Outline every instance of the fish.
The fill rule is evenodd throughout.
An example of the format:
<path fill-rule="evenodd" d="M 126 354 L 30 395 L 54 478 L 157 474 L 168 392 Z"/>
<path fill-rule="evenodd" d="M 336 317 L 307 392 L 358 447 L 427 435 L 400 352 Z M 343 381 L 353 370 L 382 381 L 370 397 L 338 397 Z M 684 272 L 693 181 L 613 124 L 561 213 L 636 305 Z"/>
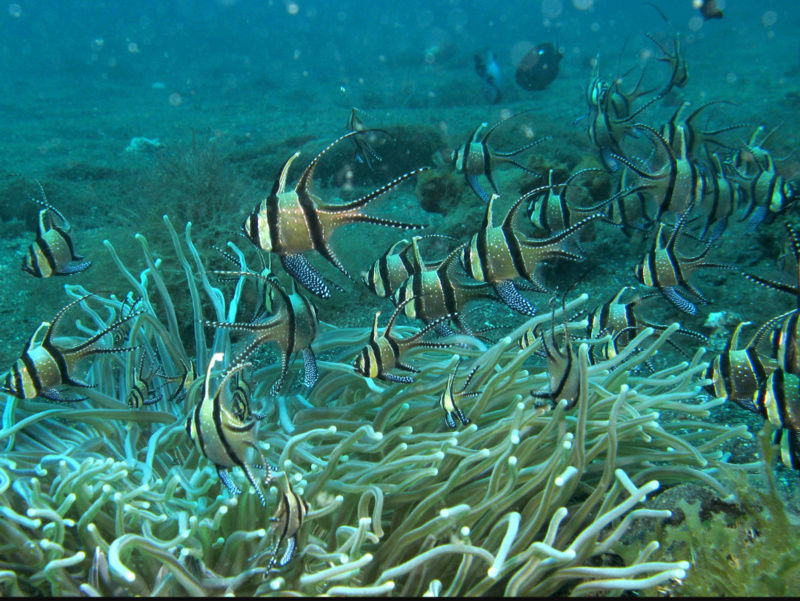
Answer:
<path fill-rule="evenodd" d="M 656 129 L 644 124 L 635 124 L 632 129 L 645 132 L 656 146 L 662 146 L 666 156 L 664 164 L 656 170 L 648 171 L 629 159 L 619 155 L 613 155 L 615 159 L 639 176 L 644 181 L 638 186 L 630 190 L 643 193 L 653 221 L 659 221 L 665 212 L 677 213 L 700 204 L 709 188 L 706 176 L 697 163 L 689 157 L 685 130 L 678 128 L 674 129 L 674 139 L 672 145 Z"/>
<path fill-rule="evenodd" d="M 155 404 L 161 399 L 161 393 L 157 390 L 151 390 L 151 385 L 153 376 L 157 375 L 158 371 L 153 369 L 148 376 L 144 376 L 144 363 L 146 356 L 146 352 L 142 352 L 140 356 L 138 367 L 135 373 L 131 387 L 126 398 L 127 405 L 132 409 L 139 409 L 144 406 Z"/>
<path fill-rule="evenodd" d="M 773 159 L 769 152 L 765 152 L 752 155 L 757 170 L 750 176 L 732 167 L 732 172 L 731 180 L 741 185 L 747 206 L 741 220 L 743 221 L 749 217 L 748 223 L 751 231 L 760 224 L 769 216 L 784 212 L 800 200 L 800 179 L 788 180 L 778 173 Z"/>
<path fill-rule="evenodd" d="M 39 212 L 37 225 L 36 238 L 30 245 L 27 252 L 22 259 L 22 270 L 38 278 L 45 278 L 53 276 L 63 276 L 76 274 L 86 270 L 91 266 L 91 261 L 75 253 L 73 242 L 69 234 L 71 226 L 65 216 L 48 202 L 42 185 L 37 181 L 42 199 L 29 198 L 34 202 L 43 207 Z"/>
<path fill-rule="evenodd" d="M 706 391 L 718 398 L 725 398 L 734 402 L 748 411 L 759 413 L 760 409 L 756 402 L 758 391 L 763 387 L 774 368 L 757 350 L 758 331 L 745 345 L 743 349 L 739 349 L 739 339 L 743 328 L 752 323 L 748 321 L 741 321 L 736 326 L 727 341 L 723 350 L 712 359 L 704 375 L 711 383 L 703 387 Z"/>
<path fill-rule="evenodd" d="M 439 400 L 439 404 L 445 415 L 445 423 L 449 429 L 454 430 L 458 427 L 456 420 L 465 426 L 469 425 L 471 421 L 457 405 L 456 398 L 460 399 L 479 395 L 481 392 L 476 391 L 466 392 L 470 382 L 475 374 L 479 365 L 476 365 L 467 377 L 462 388 L 458 391 L 454 391 L 454 384 L 457 373 L 462 360 L 460 356 L 456 355 L 457 362 L 453 371 L 449 374 L 445 389 L 440 396 Z"/>
<path fill-rule="evenodd" d="M 476 74 L 484 81 L 484 92 L 487 99 L 491 104 L 498 104 L 502 99 L 502 73 L 495 54 L 490 49 L 485 52 L 474 56 Z"/>
<path fill-rule="evenodd" d="M 331 149 L 344 140 L 363 135 L 372 130 L 364 130 L 360 132 L 351 131 L 333 141 L 312 159 L 303 171 L 296 185 L 287 191 L 286 184 L 289 168 L 299 155 L 299 150 L 284 162 L 268 196 L 257 203 L 241 225 L 241 231 L 250 242 L 263 251 L 277 254 L 286 272 L 311 293 L 322 298 L 330 298 L 331 292 L 326 280 L 302 253 L 311 249 L 317 252 L 349 278 L 352 278 L 331 247 L 329 240 L 334 230 L 343 225 L 351 223 L 366 223 L 402 229 L 418 229 L 426 226 L 420 224 L 408 223 L 367 215 L 362 211 L 368 204 L 414 176 L 430 168 L 422 167 L 405 173 L 358 199 L 340 204 L 325 203 L 310 187 L 318 161 Z"/>
<path fill-rule="evenodd" d="M 680 44 L 680 36 L 677 32 L 673 39 L 673 46 L 672 53 L 668 50 L 649 33 L 645 34 L 659 49 L 663 55 L 656 60 L 666 63 L 670 70 L 669 80 L 659 92 L 659 96 L 665 96 L 675 87 L 682 88 L 686 86 L 689 80 L 689 74 L 688 65 L 681 51 Z"/>
<path fill-rule="evenodd" d="M 246 456 L 248 449 L 253 449 L 260 459 L 260 463 L 267 471 L 266 484 L 271 480 L 270 468 L 261 450 L 256 443 L 255 432 L 256 421 L 247 409 L 245 419 L 241 419 L 229 408 L 230 398 L 227 393 L 227 386 L 232 376 L 250 365 L 246 363 L 237 364 L 226 370 L 213 395 L 209 393 L 212 368 L 224 359 L 224 353 L 214 353 L 206 369 L 203 397 L 196 404 L 185 422 L 185 431 L 199 452 L 215 465 L 219 478 L 232 496 L 242 493 L 233 481 L 227 470 L 236 466 L 240 467 L 256 491 L 262 505 L 266 508 L 266 498 L 259 482 L 255 477 Z"/>
<path fill-rule="evenodd" d="M 745 196 L 741 186 L 727 177 L 722 161 L 716 153 L 710 157 L 712 167 L 711 176 L 706 178 L 706 190 L 700 204 L 700 211 L 704 219 L 700 232 L 699 238 L 704 239 L 707 233 L 710 233 L 710 240 L 715 241 L 720 237 L 726 228 L 730 218 L 743 203 Z"/>
<path fill-rule="evenodd" d="M 493 196 L 487 206 L 480 228 L 462 247 L 460 261 L 466 272 L 477 281 L 490 284 L 504 303 L 516 312 L 530 316 L 535 315 L 535 309 L 528 300 L 520 294 L 513 280 L 521 276 L 540 291 L 547 291 L 534 275 L 535 268 L 544 261 L 556 258 L 575 261 L 583 260 L 583 256 L 564 248 L 564 241 L 595 220 L 603 217 L 603 213 L 595 213 L 584 218 L 558 233 L 546 238 L 529 237 L 518 230 L 514 223 L 517 212 L 525 201 L 552 188 L 552 186 L 540 186 L 519 197 L 508 210 L 502 221 L 495 226 L 493 215 L 494 202 L 499 197 Z"/>
<path fill-rule="evenodd" d="M 278 505 L 270 520 L 272 527 L 278 538 L 274 545 L 267 551 L 271 556 L 264 573 L 265 578 L 269 575 L 276 563 L 280 567 L 286 567 L 296 555 L 297 547 L 297 536 L 303 524 L 309 508 L 308 503 L 294 491 L 288 478 L 284 472 L 282 480 L 284 485 L 278 500 Z M 286 548 L 282 556 L 278 560 L 278 552 L 285 541 Z M 264 555 L 260 553 L 254 559 Z"/>
<path fill-rule="evenodd" d="M 694 0 L 694 6 L 699 9 L 701 15 L 703 16 L 704 20 L 720 19 L 725 15 L 719 7 L 717 0 Z"/>
<path fill-rule="evenodd" d="M 446 315 L 462 332 L 473 334 L 460 318 L 468 303 L 482 299 L 494 299 L 495 295 L 489 285 L 460 275 L 455 269 L 457 265 L 456 261 L 461 251 L 460 246 L 455 249 L 443 260 L 435 264 L 425 264 L 419 252 L 416 239 L 412 239 L 412 246 L 415 264 L 425 266 L 415 271 L 397 288 L 392 297 L 394 305 L 403 305 L 405 315 L 412 319 L 421 319 L 427 324 L 437 321 L 436 330 L 440 335 L 447 336 L 455 333 L 447 321 L 438 321 Z"/>
<path fill-rule="evenodd" d="M 698 152 L 700 148 L 706 149 L 709 144 L 730 148 L 716 138 L 720 135 L 751 124 L 743 122 L 729 125 L 715 130 L 702 130 L 694 125 L 694 120 L 704 111 L 712 106 L 723 105 L 732 105 L 732 102 L 724 100 L 715 100 L 703 104 L 694 109 L 687 117 L 681 118 L 683 111 L 692 104 L 688 101 L 682 103 L 673 114 L 667 123 L 660 128 L 659 133 L 668 143 L 676 155 L 685 154 L 689 160 L 699 159 Z"/>
<path fill-rule="evenodd" d="M 517 84 L 525 90 L 536 91 L 544 90 L 558 75 L 560 62 L 564 53 L 551 42 L 546 42 L 537 45 L 524 55 L 517 67 L 515 77 Z"/>
<path fill-rule="evenodd" d="M 594 205 L 586 207 L 581 207 L 571 204 L 567 197 L 567 193 L 575 179 L 587 173 L 604 173 L 602 169 L 590 167 L 573 172 L 563 183 L 553 185 L 553 169 L 549 170 L 548 177 L 548 189 L 540 196 L 533 198 L 527 207 L 532 225 L 548 234 L 562 231 L 583 218 L 596 212 L 612 202 L 618 197 L 628 193 L 623 190 L 609 198 Z"/>
<path fill-rule="evenodd" d="M 362 273 L 362 281 L 371 292 L 381 298 L 391 297 L 398 288 L 412 275 L 424 269 L 435 269 L 441 261 L 427 262 L 423 265 L 417 264 L 417 260 L 421 260 L 418 253 L 413 252 L 412 240 L 402 239 L 394 244 L 371 265 L 368 271 Z M 438 234 L 431 234 L 426 236 L 415 236 L 414 239 L 418 241 L 424 238 L 441 238 L 454 239 L 450 236 Z"/>
<path fill-rule="evenodd" d="M 485 122 L 476 127 L 465 143 L 452 151 L 450 159 L 456 172 L 464 175 L 469 186 L 478 197 L 485 202 L 489 201 L 490 196 L 481 185 L 478 178 L 482 176 L 486 177 L 494 193 L 499 194 L 494 178 L 494 170 L 501 163 L 509 163 L 531 174 L 540 175 L 511 158 L 539 144 L 552 138 L 552 136 L 547 136 L 537 139 L 511 151 L 498 151 L 491 148 L 488 144 L 489 138 L 497 129 L 501 125 L 508 121 L 533 110 L 525 110 L 500 121 L 481 134 L 482 130 L 489 125 Z"/>
<path fill-rule="evenodd" d="M 370 142 L 374 142 L 377 133 L 381 133 L 387 136 L 392 137 L 386 131 L 377 129 L 367 129 L 359 115 L 359 109 L 352 107 L 347 123 L 347 131 L 361 133 L 365 135 L 357 135 L 353 136 L 352 140 L 355 147 L 355 157 L 358 162 L 366 164 L 370 170 L 375 170 L 375 163 L 382 161 L 382 157 L 375 150 Z"/>
<path fill-rule="evenodd" d="M 381 312 L 376 312 L 371 333 L 368 342 L 358 353 L 353 364 L 355 371 L 366 378 L 383 380 L 392 383 L 412 383 L 415 379 L 411 376 L 394 374 L 389 370 L 396 369 L 418 374 L 420 370 L 405 362 L 404 356 L 413 348 L 428 348 L 443 349 L 450 348 L 453 344 L 425 341 L 421 340 L 423 336 L 437 325 L 453 316 L 449 314 L 441 317 L 429 323 L 416 333 L 406 338 L 399 338 L 393 334 L 392 329 L 396 319 L 405 305 L 413 301 L 413 296 L 398 304 L 388 322 L 381 335 L 378 330 L 378 323 Z"/>
<path fill-rule="evenodd" d="M 603 344 L 590 346 L 590 358 L 594 361 L 606 360 L 617 356 L 631 341 L 634 337 L 644 329 L 649 327 L 656 331 L 665 331 L 668 326 L 651 322 L 640 315 L 637 308 L 642 302 L 650 298 L 657 293 L 653 293 L 644 295 L 638 294 L 627 302 L 622 302 L 623 295 L 632 288 L 628 286 L 623 286 L 612 299 L 596 307 L 588 314 L 586 332 L 590 339 L 598 339 L 608 336 L 608 340 Z M 703 344 L 708 344 L 708 338 L 703 334 L 680 327 L 675 333 L 692 338 Z M 680 352 L 683 351 L 673 340 L 666 341 Z"/>
<path fill-rule="evenodd" d="M 644 111 L 662 98 L 662 94 L 657 94 L 632 111 L 631 106 L 633 101 L 644 95 L 649 94 L 652 90 L 638 92 L 638 85 L 629 97 L 623 96 L 616 82 L 610 84 L 599 79 L 599 62 L 595 62 L 592 79 L 586 90 L 586 97 L 589 108 L 587 124 L 587 135 L 597 151 L 602 165 L 611 172 L 619 170 L 619 165 L 615 157 L 624 156 L 624 152 L 621 146 L 622 140 L 626 135 L 633 135 L 632 131 L 636 118 Z"/>
<path fill-rule="evenodd" d="M 666 243 L 663 241 L 666 225 L 660 222 L 652 248 L 639 263 L 634 266 L 633 271 L 637 281 L 649 287 L 654 287 L 674 306 L 680 311 L 693 315 L 697 313 L 697 306 L 683 295 L 688 292 L 703 305 L 711 303 L 698 289 L 689 282 L 688 277 L 694 272 L 702 268 L 719 268 L 739 271 L 736 267 L 706 261 L 705 259 L 712 246 L 712 242 L 707 242 L 704 248 L 695 256 L 682 256 L 677 253 L 676 243 L 686 223 L 688 215 L 692 206 L 682 212 Z"/>
<path fill-rule="evenodd" d="M 770 374 L 766 382 L 755 394 L 754 403 L 771 424 L 777 428 L 773 441 L 780 445 L 781 460 L 784 465 L 796 469 L 800 469 L 800 377 L 779 368 Z"/>
<path fill-rule="evenodd" d="M 279 378 L 273 385 L 271 390 L 272 394 L 277 394 L 281 389 L 288 374 L 290 361 L 295 353 L 301 352 L 304 359 L 304 385 L 308 388 L 312 388 L 318 377 L 318 369 L 311 345 L 315 338 L 319 327 L 318 310 L 312 302 L 297 291 L 293 280 L 290 294 L 283 288 L 276 277 L 249 271 L 215 271 L 214 273 L 227 276 L 248 277 L 267 283 L 275 294 L 272 314 L 263 316 L 251 322 L 233 322 L 205 321 L 206 325 L 211 327 L 249 332 L 254 333 L 254 339 L 232 360 L 234 365 L 244 362 L 256 348 L 268 342 L 275 342 L 281 348 L 281 372 Z"/>
<path fill-rule="evenodd" d="M 541 332 L 540 337 L 546 360 L 549 384 L 549 388 L 546 392 L 540 391 L 531 391 L 531 396 L 535 399 L 548 399 L 553 407 L 563 399 L 567 399 L 567 409 L 574 407 L 580 398 L 587 392 L 584 388 L 579 361 L 572 346 L 568 325 L 565 321 L 563 325 L 563 347 L 559 345 L 556 339 L 555 325 L 554 318 L 549 332 Z"/>
<path fill-rule="evenodd" d="M 7 373 L 0 388 L 0 392 L 4 392 L 20 399 L 29 399 L 40 397 L 53 402 L 76 402 L 85 400 L 85 397 L 67 397 L 57 390 L 56 386 L 65 385 L 82 388 L 89 388 L 93 386 L 73 376 L 74 370 L 78 363 L 89 356 L 97 354 L 117 354 L 132 351 L 137 347 L 100 347 L 99 343 L 103 337 L 139 315 L 140 311 L 131 311 L 85 340 L 71 346 L 62 346 L 56 343 L 53 336 L 60 321 L 69 309 L 93 295 L 89 294 L 74 300 L 58 311 L 51 322 L 42 322 L 28 340 L 22 353 Z"/>
<path fill-rule="evenodd" d="M 253 412 L 251 403 L 252 395 L 252 390 L 248 382 L 241 376 L 242 372 L 238 372 L 237 380 L 232 393 L 230 401 L 231 411 L 238 420 L 245 422 L 252 418 L 259 421 L 265 418 L 264 416 Z"/>

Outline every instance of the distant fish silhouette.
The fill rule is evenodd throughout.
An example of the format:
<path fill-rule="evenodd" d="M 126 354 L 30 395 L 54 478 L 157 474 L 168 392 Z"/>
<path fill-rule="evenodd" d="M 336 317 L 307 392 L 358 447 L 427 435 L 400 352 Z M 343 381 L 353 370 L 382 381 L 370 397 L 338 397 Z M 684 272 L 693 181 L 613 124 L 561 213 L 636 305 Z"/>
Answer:
<path fill-rule="evenodd" d="M 699 9 L 701 14 L 705 20 L 715 19 L 719 19 L 723 17 L 723 11 L 719 8 L 717 0 L 703 0 L 700 2 L 695 2 L 695 6 Z"/>
<path fill-rule="evenodd" d="M 500 68 L 495 55 L 490 49 L 482 54 L 477 54 L 474 56 L 476 72 L 485 83 L 484 92 L 488 101 L 493 104 L 500 102 L 502 95 L 502 76 Z"/>
<path fill-rule="evenodd" d="M 516 82 L 523 88 L 527 90 L 543 90 L 554 80 L 558 73 L 560 60 L 563 56 L 562 52 L 556 48 L 552 42 L 545 42 L 530 50 L 521 60 L 516 71 Z"/>

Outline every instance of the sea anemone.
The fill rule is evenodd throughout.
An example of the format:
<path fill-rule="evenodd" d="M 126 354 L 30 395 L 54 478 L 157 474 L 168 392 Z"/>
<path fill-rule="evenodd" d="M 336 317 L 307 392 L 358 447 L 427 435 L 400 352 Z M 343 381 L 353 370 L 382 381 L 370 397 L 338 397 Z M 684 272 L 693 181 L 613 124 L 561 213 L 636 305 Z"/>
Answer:
<path fill-rule="evenodd" d="M 191 445 L 183 425 L 198 395 L 202 378 L 187 382 L 185 396 L 132 411 L 125 403 L 134 359 L 100 355 L 88 368 L 88 400 L 65 407 L 6 397 L 2 416 L 0 470 L 0 590 L 5 594 L 76 595 L 188 595 L 251 594 L 358 595 L 531 595 L 608 593 L 647 588 L 685 578 L 688 560 L 656 561 L 657 540 L 624 552 L 621 539 L 635 520 L 663 520 L 671 511 L 644 508 L 641 504 L 663 484 L 695 480 L 710 486 L 727 502 L 734 496 L 713 474 L 727 459 L 719 447 L 734 436 L 749 436 L 744 426 L 726 426 L 704 420 L 722 400 L 702 397 L 703 348 L 688 361 L 671 364 L 656 353 L 678 328 L 676 323 L 657 334 L 647 327 L 614 359 L 589 365 L 589 340 L 577 348 L 582 394 L 570 410 L 565 399 L 543 408 L 530 393 L 548 387 L 547 369 L 534 357 L 541 341 L 520 349 L 518 341 L 528 329 L 563 322 L 562 328 L 579 331 L 586 323 L 567 319 L 588 297 L 583 294 L 552 314 L 532 318 L 490 346 L 465 337 L 456 349 L 414 350 L 413 363 L 422 370 L 412 385 L 383 385 L 358 375 L 349 364 L 370 333 L 367 328 L 342 328 L 323 323 L 313 347 L 322 374 L 313 389 L 287 385 L 284 394 L 273 398 L 268 392 L 280 369 L 278 364 L 252 367 L 253 410 L 266 415 L 257 432 L 260 448 L 311 506 L 299 533 L 298 554 L 288 565 L 267 570 L 267 557 L 279 539 L 269 524 L 279 490 L 272 486 L 266 510 L 237 469 L 231 475 L 246 492 L 233 498 L 222 487 L 212 465 Z M 185 364 L 204 371 L 212 352 L 233 356 L 229 333 L 219 328 L 210 342 L 205 335 L 203 308 L 211 306 L 217 320 L 235 321 L 242 280 L 229 300 L 211 283 L 187 225 L 183 242 L 165 217 L 165 222 L 194 312 L 192 344 L 182 342 L 172 299 L 143 236 L 138 236 L 148 268 L 134 276 L 107 245 L 144 313 L 128 331 L 129 341 L 160 357 L 165 382 Z M 477 367 L 468 387 L 478 393 L 461 401 L 473 424 L 451 432 L 436 402 L 459 358 Z M 100 309 L 81 303 L 88 326 L 78 320 L 75 328 L 90 331 L 124 311 L 125 300 L 95 297 Z M 66 289 L 75 298 L 87 293 L 77 285 Z M 408 326 L 396 326 L 398 333 L 408 335 Z M 611 564 L 609 556 L 631 558 Z"/>

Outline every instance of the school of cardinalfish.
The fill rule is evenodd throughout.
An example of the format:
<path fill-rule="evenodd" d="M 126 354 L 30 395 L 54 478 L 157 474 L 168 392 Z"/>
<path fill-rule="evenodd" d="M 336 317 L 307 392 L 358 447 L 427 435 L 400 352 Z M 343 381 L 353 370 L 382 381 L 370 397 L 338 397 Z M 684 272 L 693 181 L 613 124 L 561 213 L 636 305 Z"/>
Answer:
<path fill-rule="evenodd" d="M 652 246 L 633 268 L 635 279 L 649 291 L 631 296 L 628 285 L 589 313 L 584 337 L 603 341 L 592 346 L 592 362 L 616 356 L 644 327 L 665 328 L 638 315 L 639 304 L 660 295 L 680 311 L 691 315 L 710 302 L 688 278 L 701 268 L 734 270 L 754 283 L 794 297 L 798 307 L 764 322 L 741 349 L 740 338 L 747 321 L 736 325 L 723 351 L 713 358 L 707 372 L 707 391 L 757 413 L 775 425 L 784 463 L 800 469 L 800 274 L 796 285 L 773 280 L 707 258 L 736 212 L 752 229 L 792 207 L 800 197 L 799 181 L 783 178 L 765 144 L 769 135 L 759 126 L 742 147 L 730 147 L 722 136 L 747 124 L 704 130 L 695 125 L 699 116 L 720 101 L 703 104 L 687 113 L 692 104 L 684 101 L 659 128 L 642 122 L 644 112 L 674 88 L 686 86 L 689 72 L 676 35 L 669 49 L 650 35 L 670 73 L 664 86 L 643 90 L 644 72 L 631 90 L 623 91 L 620 81 L 601 80 L 597 64 L 586 91 L 588 138 L 604 168 L 580 169 L 558 184 L 548 172 L 546 183 L 525 192 L 500 215 L 496 211 L 499 189 L 495 180 L 497 165 L 506 164 L 531 172 L 515 158 L 550 138 L 541 138 L 506 152 L 489 146 L 491 135 L 506 122 L 532 112 L 525 110 L 487 129 L 483 123 L 451 154 L 452 168 L 486 206 L 479 227 L 465 241 L 434 233 L 397 241 L 361 273 L 363 284 L 379 298 L 390 298 L 396 307 L 383 328 L 377 311 L 368 339 L 352 364 L 356 374 L 394 384 L 412 383 L 419 370 L 407 358 L 414 348 L 456 349 L 461 344 L 447 339 L 454 334 L 483 336 L 464 321 L 468 303 L 498 301 L 522 316 L 535 315 L 536 307 L 521 291 L 548 292 L 536 271 L 546 262 L 584 260 L 577 234 L 594 223 L 650 234 Z M 207 326 L 244 332 L 249 338 L 222 373 L 216 388 L 211 387 L 212 366 L 225 360 L 217 353 L 206 368 L 202 386 L 194 386 L 198 399 L 185 423 L 188 436 L 202 455 L 215 465 L 221 481 L 233 495 L 240 492 L 227 470 L 239 466 L 266 507 L 263 487 L 272 480 L 270 465 L 257 442 L 258 415 L 250 409 L 252 393 L 244 375 L 255 349 L 272 342 L 280 348 L 281 372 L 270 393 L 279 394 L 297 353 L 304 355 L 304 386 L 313 387 L 318 375 L 312 346 L 319 324 L 316 305 L 297 286 L 324 300 L 341 288 L 322 275 L 306 256 L 314 250 L 346 276 L 351 277 L 331 245 L 331 234 L 340 226 L 356 223 L 419 230 L 423 225 L 368 215 L 365 210 L 374 201 L 430 167 L 415 168 L 349 203 L 331 203 L 312 191 L 311 182 L 320 160 L 335 146 L 346 141 L 355 145 L 356 158 L 371 167 L 383 160 L 369 142 L 386 131 L 366 128 L 353 108 L 346 132 L 309 161 L 294 185 L 289 185 L 289 171 L 299 152 L 285 160 L 272 187 L 241 224 L 242 234 L 265 255 L 276 256 L 292 283 L 286 288 L 272 271 L 215 271 L 220 277 L 253 279 L 261 289 L 263 309 L 249 322 L 208 321 Z M 147 312 L 132 303 L 116 320 L 87 339 L 68 346 L 58 344 L 53 333 L 67 311 L 86 297 L 73 301 L 37 328 L 2 382 L 2 391 L 21 399 L 44 398 L 54 402 L 76 402 L 85 398 L 65 395 L 60 389 L 89 386 L 75 375 L 77 364 L 94 355 L 139 352 L 136 346 L 121 346 L 115 341 Z M 36 238 L 21 261 L 23 270 L 38 279 L 79 273 L 91 265 L 75 251 L 67 219 L 48 203 L 42 188 Z M 572 335 L 566 327 L 558 335 L 554 326 L 527 332 L 519 342 L 523 348 L 539 340 L 549 376 L 549 389 L 531 391 L 532 398 L 575 403 L 580 393 Z M 194 366 L 184 365 L 178 375 L 161 372 L 159 357 L 141 352 L 126 400 L 134 410 L 185 394 L 196 378 Z M 308 505 L 284 477 L 278 507 L 272 519 L 279 538 L 266 571 L 290 562 Z M 439 398 L 445 425 L 452 429 L 471 423 L 463 401 L 479 393 L 468 388 L 480 358 L 457 387 L 460 357 Z M 586 206 L 567 194 L 585 173 L 609 173 L 617 184 L 609 197 Z M 420 246 L 432 237 L 453 241 L 453 249 L 443 258 L 424 257 Z M 414 334 L 403 338 L 392 329 L 401 312 L 426 324 Z M 793 260 L 800 258 L 800 229 L 786 223 Z M 650 147 L 646 160 L 627 148 L 633 139 Z M 247 454 L 254 454 L 268 476 L 259 481 Z M 706 342 L 704 335 L 680 328 L 679 335 Z M 678 247 L 687 238 L 698 250 L 692 253 Z M 160 388 L 150 385 L 156 375 L 165 383 Z M 106 335 L 113 335 L 115 344 L 103 346 Z M 700 219 L 700 227 L 687 232 L 688 225 Z"/>

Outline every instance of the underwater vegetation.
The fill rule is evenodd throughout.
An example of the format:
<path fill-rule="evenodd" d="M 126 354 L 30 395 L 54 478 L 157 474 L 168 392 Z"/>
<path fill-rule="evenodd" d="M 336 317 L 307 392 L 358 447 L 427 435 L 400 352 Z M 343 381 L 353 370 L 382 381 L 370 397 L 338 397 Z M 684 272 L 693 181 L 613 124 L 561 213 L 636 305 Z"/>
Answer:
<path fill-rule="evenodd" d="M 686 577 L 689 557 L 666 562 L 654 558 L 659 542 L 643 544 L 627 565 L 603 565 L 602 556 L 618 547 L 625 531 L 637 520 L 659 521 L 671 513 L 641 506 L 660 486 L 694 479 L 706 483 L 731 502 L 734 496 L 713 474 L 725 460 L 719 446 L 728 439 L 748 435 L 744 426 L 726 426 L 704 420 L 721 399 L 697 402 L 699 382 L 707 366 L 700 351 L 688 361 L 664 365 L 648 374 L 637 372 L 675 332 L 677 324 L 658 334 L 646 327 L 614 358 L 589 365 L 589 340 L 576 351 L 582 386 L 571 410 L 563 399 L 551 411 L 534 402 L 529 392 L 548 387 L 548 372 L 524 366 L 542 340 L 520 349 L 519 340 L 526 331 L 557 320 L 556 332 L 587 327 L 567 317 L 588 300 L 583 294 L 552 314 L 533 317 L 490 346 L 464 342 L 457 354 L 478 364 L 468 388 L 479 393 L 462 403 L 473 424 L 455 432 L 443 428 L 438 399 L 458 361 L 451 350 L 420 349 L 411 355 L 421 371 L 411 386 L 387 386 L 359 376 L 341 360 L 354 356 L 365 341 L 363 328 L 338 328 L 322 322 L 314 346 L 322 374 L 313 389 L 289 388 L 273 403 L 265 401 L 281 367 L 276 364 L 251 369 L 252 410 L 262 411 L 257 445 L 309 505 L 297 538 L 297 556 L 284 567 L 264 575 L 272 547 L 287 544 L 269 525 L 279 490 L 269 486 L 266 509 L 248 488 L 240 469 L 229 474 L 246 492 L 235 497 L 222 493 L 214 469 L 185 436 L 184 421 L 204 384 L 202 376 L 186 383 L 187 394 L 157 409 L 131 410 L 124 401 L 135 353 L 103 355 L 88 368 L 85 405 L 60 407 L 7 397 L 0 434 L 0 506 L 4 544 L 0 553 L 0 582 L 5 594 L 268 594 L 293 591 L 304 594 L 582 594 L 647 588 Z M 148 268 L 136 275 L 117 260 L 141 306 L 126 339 L 160 356 L 165 383 L 182 362 L 192 363 L 179 341 L 173 303 L 144 237 L 137 235 Z M 210 281 L 187 226 L 182 240 L 166 218 L 165 224 L 195 310 L 196 365 L 206 366 L 211 353 L 231 353 L 228 330 L 217 329 L 208 341 L 201 317 L 201 296 L 222 320 L 234 321 L 243 277 L 230 303 Z M 83 311 L 76 330 L 104 329 L 126 310 L 124 300 L 94 296 L 77 303 Z M 77 299 L 87 292 L 68 284 L 68 295 Z M 684 417 L 662 421 L 665 411 Z M 414 328 L 394 326 L 404 336 Z M 211 365 L 207 377 L 219 380 Z"/>
<path fill-rule="evenodd" d="M 669 592 L 683 596 L 772 596 L 795 597 L 800 593 L 800 553 L 794 540 L 785 534 L 800 526 L 800 515 L 788 509 L 778 489 L 772 469 L 777 453 L 769 443 L 769 428 L 765 428 L 759 435 L 761 454 L 764 459 L 760 483 L 749 483 L 741 477 L 731 479 L 739 501 L 727 511 L 719 511 L 703 519 L 700 501 L 680 500 L 679 507 L 685 516 L 685 521 L 677 526 L 668 525 L 658 526 L 667 556 L 690 554 L 694 566 L 681 587 Z"/>

